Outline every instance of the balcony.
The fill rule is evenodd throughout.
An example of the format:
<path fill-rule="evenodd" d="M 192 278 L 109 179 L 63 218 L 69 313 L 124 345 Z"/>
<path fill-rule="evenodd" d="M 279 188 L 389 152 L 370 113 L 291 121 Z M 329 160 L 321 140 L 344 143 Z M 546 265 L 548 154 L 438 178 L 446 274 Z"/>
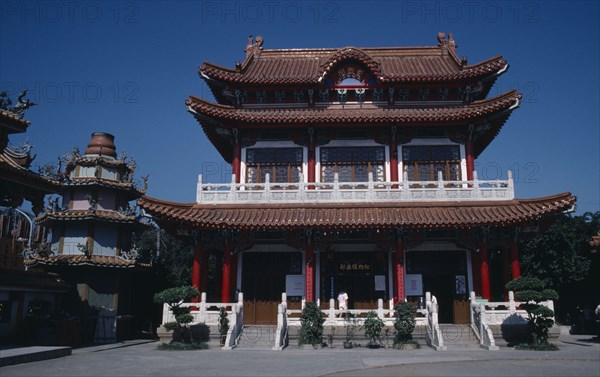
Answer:
<path fill-rule="evenodd" d="M 203 183 L 201 174 L 198 178 L 196 202 L 200 204 L 222 204 L 243 203 L 250 204 L 273 203 L 341 203 L 390 202 L 494 201 L 514 199 L 514 185 L 511 171 L 508 171 L 508 180 L 479 180 L 475 171 L 473 180 L 463 181 L 444 181 L 439 171 L 437 181 L 409 181 L 406 172 L 402 181 L 394 182 L 374 182 L 370 172 L 368 182 L 339 182 L 337 172 L 333 182 L 326 182 L 305 183 L 301 174 L 300 182 L 290 183 L 270 183 L 268 174 L 264 183 L 235 183 L 235 175 L 230 183 Z"/>

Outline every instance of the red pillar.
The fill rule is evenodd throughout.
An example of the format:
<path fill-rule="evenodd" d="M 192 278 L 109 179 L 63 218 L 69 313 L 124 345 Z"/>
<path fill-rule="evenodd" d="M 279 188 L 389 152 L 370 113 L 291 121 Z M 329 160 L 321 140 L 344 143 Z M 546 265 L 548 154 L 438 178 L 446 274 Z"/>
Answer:
<path fill-rule="evenodd" d="M 312 136 L 310 142 L 309 140 L 308 151 L 307 182 L 315 182 L 316 172 L 315 173 L 316 167 L 316 148 L 315 143 Z M 316 188 L 312 185 L 308 185 L 308 189 L 312 189 Z"/>
<path fill-rule="evenodd" d="M 192 285 L 200 291 L 201 291 L 202 265 L 202 252 L 203 252 L 201 244 L 197 244 L 194 249 L 194 257 L 192 269 Z M 192 302 L 198 302 L 198 297 L 194 297 L 196 298 L 192 298 Z"/>
<path fill-rule="evenodd" d="M 396 138 L 394 133 L 391 138 L 389 146 L 390 166 L 390 181 L 395 182 L 399 180 L 398 167 L 398 155 Z"/>
<path fill-rule="evenodd" d="M 511 266 L 512 276 L 510 276 L 514 279 L 519 278 L 521 275 L 520 271 L 519 254 L 518 242 L 513 240 L 511 243 Z"/>
<path fill-rule="evenodd" d="M 394 298 L 394 303 L 404 301 L 405 297 L 404 274 L 404 247 L 402 241 L 398 241 L 396 244 L 396 251 L 393 255 L 392 266 L 393 270 Z"/>
<path fill-rule="evenodd" d="M 231 271 L 231 255 L 230 253 L 231 249 L 231 245 L 228 241 L 225 245 L 224 250 L 223 262 L 222 271 L 221 298 L 221 302 L 225 303 L 230 301 L 230 287 L 231 275 L 230 277 Z"/>
<path fill-rule="evenodd" d="M 486 299 L 490 299 L 490 282 L 488 260 L 488 253 L 487 246 L 485 242 L 481 242 L 480 248 L 480 252 L 479 252 L 481 260 L 480 259 L 481 282 L 481 286 L 482 298 Z"/>
<path fill-rule="evenodd" d="M 241 145 L 240 143 L 236 143 L 233 147 L 232 168 L 232 173 L 236 175 L 236 183 L 240 183 L 241 167 Z"/>
<path fill-rule="evenodd" d="M 467 173 L 467 180 L 472 180 L 473 178 L 473 172 L 475 168 L 474 161 L 473 142 L 469 139 L 465 144 L 466 163 Z"/>
<path fill-rule="evenodd" d="M 312 244 L 309 240 L 306 244 L 306 262 L 305 285 L 305 298 L 307 302 L 314 301 L 314 268 L 315 258 Z"/>

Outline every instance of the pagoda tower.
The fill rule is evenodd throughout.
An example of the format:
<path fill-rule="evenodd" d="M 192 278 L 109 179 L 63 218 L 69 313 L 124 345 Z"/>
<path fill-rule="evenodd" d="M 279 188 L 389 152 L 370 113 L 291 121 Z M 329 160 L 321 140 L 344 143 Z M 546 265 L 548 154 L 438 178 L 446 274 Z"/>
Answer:
<path fill-rule="evenodd" d="M 35 219 L 37 224 L 53 228 L 48 250 L 33 255 L 25 262 L 26 266 L 37 267 L 58 273 L 75 288 L 80 302 L 73 306 L 66 305 L 65 309 L 71 313 L 86 316 L 102 313 L 109 313 L 119 318 L 132 318 L 135 310 L 136 285 L 138 278 L 136 272 L 151 267 L 150 261 L 142 261 L 132 241 L 133 232 L 144 229 L 148 226 L 140 220 L 135 207 L 129 203 L 142 196 L 146 189 L 146 178 L 142 179 L 143 184 L 134 183 L 135 162 L 131 159 L 127 161 L 124 152 L 118 158 L 113 135 L 95 131 L 83 154 L 77 148 L 61 159 L 66 165 L 61 175 L 62 183 L 62 206 L 57 198 L 51 200 L 45 212 Z M 105 332 L 99 337 L 98 327 L 94 338 L 96 342 L 110 342 L 115 340 L 115 333 Z M 92 335 L 82 333 L 84 340 Z"/>

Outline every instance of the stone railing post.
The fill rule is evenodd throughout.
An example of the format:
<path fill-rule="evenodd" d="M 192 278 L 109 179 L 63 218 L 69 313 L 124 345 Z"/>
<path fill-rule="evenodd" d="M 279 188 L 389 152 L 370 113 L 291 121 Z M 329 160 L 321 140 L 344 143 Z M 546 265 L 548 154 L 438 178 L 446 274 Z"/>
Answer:
<path fill-rule="evenodd" d="M 306 186 L 304 181 L 304 177 L 302 173 L 299 173 L 298 193 L 298 195 L 297 199 L 304 201 L 306 197 Z"/>
<path fill-rule="evenodd" d="M 474 312 L 474 308 L 473 310 L 476 300 L 476 296 L 474 291 L 471 291 L 470 294 L 470 305 L 469 303 L 470 314 L 471 324 L 475 324 Z"/>
<path fill-rule="evenodd" d="M 513 175 L 511 170 L 508 170 L 507 174 L 508 176 L 508 195 L 507 199 L 511 200 L 514 199 L 514 186 Z"/>
<path fill-rule="evenodd" d="M 335 319 L 335 301 L 332 297 L 329 301 L 329 308 L 328 319 L 332 321 L 336 320 Z"/>
<path fill-rule="evenodd" d="M 509 291 L 508 293 L 509 303 L 509 311 L 510 315 L 512 315 L 516 313 L 516 304 L 514 298 L 514 293 L 513 291 Z"/>
<path fill-rule="evenodd" d="M 471 199 L 479 199 L 481 195 L 480 194 L 480 185 L 479 183 L 477 171 L 474 170 L 473 173 L 473 187 L 474 197 Z"/>
<path fill-rule="evenodd" d="M 436 197 L 439 198 L 444 198 L 446 195 L 446 193 L 444 189 L 443 175 L 441 171 L 438 171 L 437 178 L 438 178 L 437 187 L 437 193 Z"/>
<path fill-rule="evenodd" d="M 236 174 L 232 174 L 232 177 L 230 185 L 230 200 L 231 202 L 235 202 L 237 201 L 236 194 Z"/>
<path fill-rule="evenodd" d="M 389 308 L 390 312 L 389 313 L 389 317 L 392 318 L 395 316 L 394 307 L 394 302 L 393 298 L 389 300 Z"/>
<path fill-rule="evenodd" d="M 271 200 L 270 190 L 271 190 L 270 178 L 270 174 L 268 172 L 265 176 L 264 191 L 264 200 L 268 202 L 272 201 Z"/>
<path fill-rule="evenodd" d="M 377 304 L 378 304 L 377 313 L 377 314 L 380 319 L 384 319 L 384 318 L 383 299 L 379 298 Z"/>
<path fill-rule="evenodd" d="M 339 199 L 340 195 L 339 188 L 339 176 L 337 172 L 334 173 L 333 192 L 333 198 L 335 199 Z"/>
<path fill-rule="evenodd" d="M 303 310 L 305 308 L 306 304 L 306 300 L 304 297 L 301 301 L 301 310 Z"/>
<path fill-rule="evenodd" d="M 163 306 L 162 324 L 169 322 L 172 322 L 170 316 L 171 318 L 171 313 L 169 305 L 166 302 Z"/>
<path fill-rule="evenodd" d="M 201 323 L 205 323 L 207 321 L 206 314 L 206 292 L 202 292 L 201 294 L 200 309 L 199 317 Z"/>
<path fill-rule="evenodd" d="M 202 174 L 199 174 L 198 176 L 197 189 L 196 202 L 198 203 L 202 203 L 203 198 L 202 197 L 203 192 L 202 181 Z"/>
<path fill-rule="evenodd" d="M 368 187 L 367 198 L 370 199 L 374 199 L 375 197 L 374 185 L 373 178 L 373 174 L 372 172 L 368 172 Z"/>

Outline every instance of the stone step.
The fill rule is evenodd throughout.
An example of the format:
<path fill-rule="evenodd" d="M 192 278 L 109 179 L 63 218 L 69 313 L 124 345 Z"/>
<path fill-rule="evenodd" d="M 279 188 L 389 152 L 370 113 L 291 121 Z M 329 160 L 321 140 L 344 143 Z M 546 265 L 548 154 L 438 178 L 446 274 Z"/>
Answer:
<path fill-rule="evenodd" d="M 480 341 L 470 326 L 465 324 L 439 324 L 444 344 L 448 349 L 459 348 L 480 348 Z"/>
<path fill-rule="evenodd" d="M 274 345 L 277 326 L 273 325 L 248 325 L 243 327 L 243 331 L 238 343 L 237 348 L 246 349 L 244 348 L 261 349 L 271 349 Z"/>

